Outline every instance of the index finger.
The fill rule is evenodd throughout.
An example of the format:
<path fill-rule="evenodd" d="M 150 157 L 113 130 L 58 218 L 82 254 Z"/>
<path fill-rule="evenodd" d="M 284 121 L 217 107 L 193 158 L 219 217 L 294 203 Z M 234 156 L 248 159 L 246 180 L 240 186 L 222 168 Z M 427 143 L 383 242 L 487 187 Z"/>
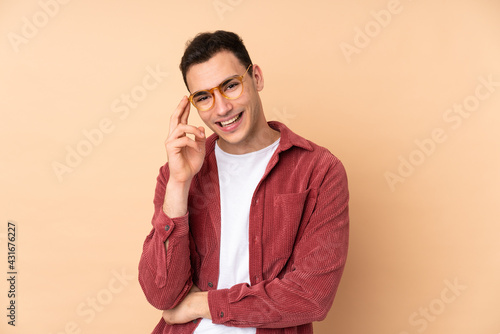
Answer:
<path fill-rule="evenodd" d="M 170 133 L 174 132 L 173 131 L 177 126 L 179 124 L 184 123 L 182 124 L 187 124 L 187 118 L 189 115 L 189 101 L 186 96 L 184 96 L 175 110 L 170 119 Z M 186 112 L 187 110 L 187 114 L 185 117 Z"/>
<path fill-rule="evenodd" d="M 187 124 L 188 119 L 190 112 L 190 102 L 188 98 L 186 98 L 186 105 L 183 111 L 180 116 L 180 123 L 183 124 Z"/>

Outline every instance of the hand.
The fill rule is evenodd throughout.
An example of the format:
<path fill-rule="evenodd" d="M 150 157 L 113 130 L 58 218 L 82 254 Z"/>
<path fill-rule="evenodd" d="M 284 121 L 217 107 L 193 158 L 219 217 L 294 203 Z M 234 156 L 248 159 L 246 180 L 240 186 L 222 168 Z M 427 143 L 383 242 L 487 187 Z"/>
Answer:
<path fill-rule="evenodd" d="M 182 184 L 189 183 L 196 173 L 200 170 L 204 160 L 205 154 L 205 131 L 203 127 L 197 127 L 187 124 L 190 111 L 190 104 L 188 99 L 185 95 L 170 118 L 170 125 L 169 134 L 165 142 L 166 149 L 169 163 L 170 177 L 170 181 Z M 194 140 L 188 137 L 187 134 L 194 134 Z"/>
<path fill-rule="evenodd" d="M 208 297 L 207 299 L 208 292 L 203 292 L 194 284 L 190 291 L 186 296 L 182 302 L 172 309 L 163 311 L 163 319 L 168 325 L 183 324 L 199 318 L 204 318 L 211 319 L 211 317 L 208 305 Z"/>

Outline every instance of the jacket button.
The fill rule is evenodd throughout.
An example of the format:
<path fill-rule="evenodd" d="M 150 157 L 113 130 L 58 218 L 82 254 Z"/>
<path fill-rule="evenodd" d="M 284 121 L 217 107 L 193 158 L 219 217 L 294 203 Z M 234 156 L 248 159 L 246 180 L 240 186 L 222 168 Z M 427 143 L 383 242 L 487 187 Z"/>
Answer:
<path fill-rule="evenodd" d="M 211 289 L 213 287 L 213 283 L 211 282 L 209 282 L 208 285 Z"/>
<path fill-rule="evenodd" d="M 224 316 L 224 312 L 221 312 L 220 315 L 221 318 L 225 317 Z"/>
<path fill-rule="evenodd" d="M 167 225 L 165 227 L 165 231 L 169 231 L 170 227 L 171 226 Z"/>

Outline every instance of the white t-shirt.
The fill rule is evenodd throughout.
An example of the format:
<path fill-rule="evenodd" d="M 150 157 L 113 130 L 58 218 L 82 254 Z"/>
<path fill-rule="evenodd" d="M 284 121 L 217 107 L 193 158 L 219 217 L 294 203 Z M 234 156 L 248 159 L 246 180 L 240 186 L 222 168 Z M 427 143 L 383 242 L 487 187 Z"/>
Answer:
<path fill-rule="evenodd" d="M 279 139 L 271 145 L 258 151 L 240 155 L 235 155 L 224 152 L 216 145 L 215 152 L 219 177 L 221 208 L 221 237 L 219 270 L 218 289 L 229 288 L 240 283 L 250 283 L 249 272 L 249 215 L 252 198 L 256 187 L 262 178 L 269 161 L 279 144 Z M 256 334 L 256 328 L 239 328 L 213 324 L 210 319 L 203 319 L 195 331 L 196 334 Z"/>

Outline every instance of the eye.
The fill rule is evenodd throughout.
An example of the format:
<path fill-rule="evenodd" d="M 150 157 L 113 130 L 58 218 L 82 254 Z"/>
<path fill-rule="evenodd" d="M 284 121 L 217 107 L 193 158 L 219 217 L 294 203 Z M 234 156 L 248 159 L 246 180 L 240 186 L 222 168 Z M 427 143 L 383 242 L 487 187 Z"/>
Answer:
<path fill-rule="evenodd" d="M 201 93 L 197 93 L 193 98 L 194 102 L 197 103 L 203 102 L 206 101 L 211 98 L 211 94 L 210 94 L 206 92 L 199 92 Z"/>
<path fill-rule="evenodd" d="M 232 91 L 237 89 L 240 84 L 240 82 L 238 80 L 234 79 L 232 79 L 224 85 L 224 91 Z"/>

